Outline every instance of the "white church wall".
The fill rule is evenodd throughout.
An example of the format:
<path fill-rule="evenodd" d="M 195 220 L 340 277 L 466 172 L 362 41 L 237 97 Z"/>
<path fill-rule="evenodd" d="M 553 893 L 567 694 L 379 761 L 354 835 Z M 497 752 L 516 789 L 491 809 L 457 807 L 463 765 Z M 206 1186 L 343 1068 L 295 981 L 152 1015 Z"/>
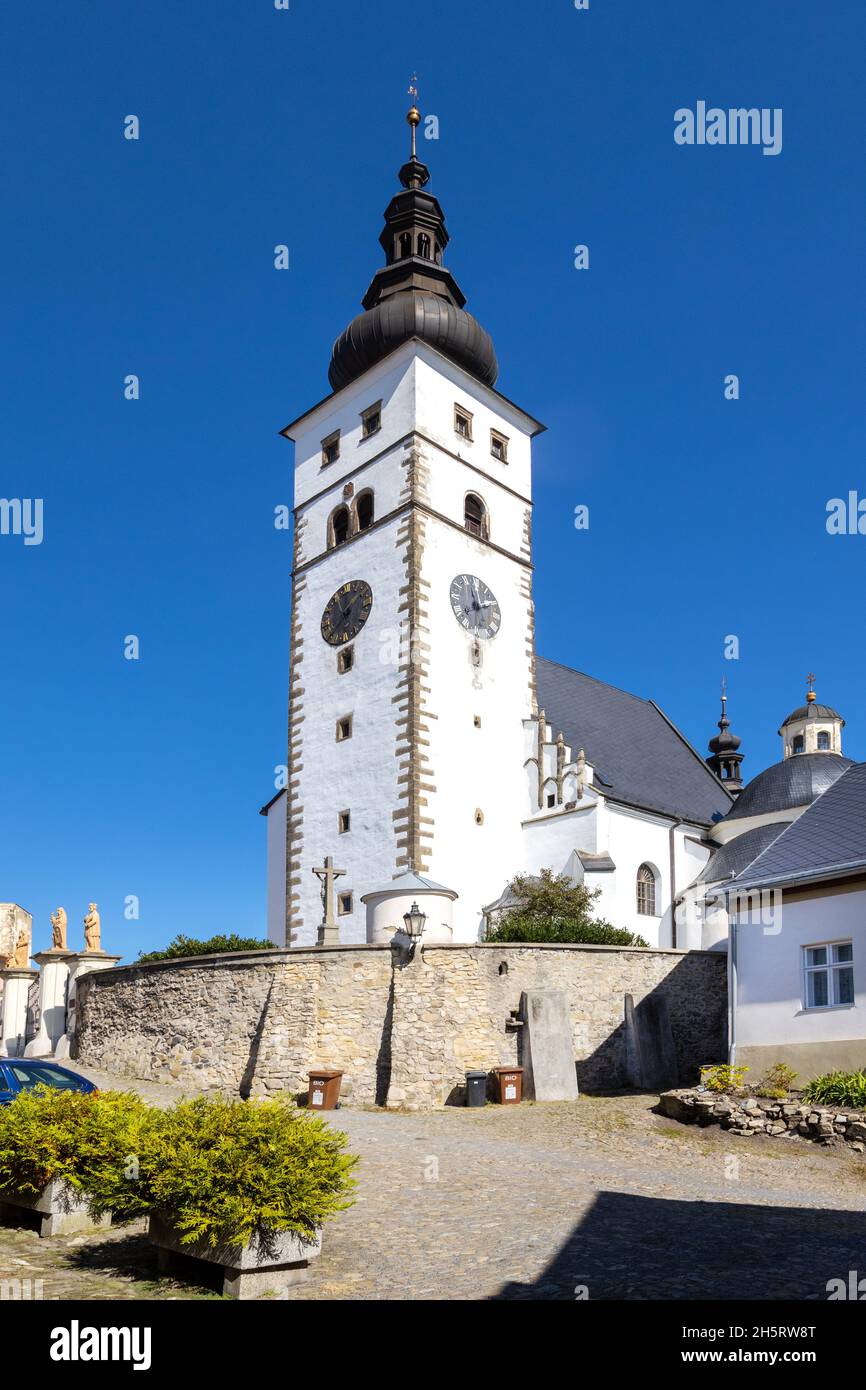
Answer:
<path fill-rule="evenodd" d="M 301 420 L 293 431 L 295 446 L 295 506 L 304 505 L 324 488 L 364 465 L 405 436 L 414 427 L 415 405 L 415 386 L 411 351 L 407 345 L 367 372 L 340 392 L 330 397 Z M 363 436 L 361 412 L 382 399 L 381 429 L 367 438 Z M 322 466 L 322 440 L 337 430 L 341 432 L 339 459 L 333 464 Z"/>
<path fill-rule="evenodd" d="M 429 875 L 460 894 L 454 909 L 455 941 L 476 940 L 481 927 L 483 906 L 498 897 L 511 872 L 522 862 L 521 816 L 525 807 L 525 777 L 523 769 L 523 720 L 531 711 L 530 662 L 527 652 L 530 616 L 522 566 L 465 533 L 432 519 L 428 520 L 422 570 L 428 583 L 427 606 L 429 710 L 428 755 L 435 792 L 430 792 L 427 813 L 433 820 Z M 501 608 L 502 624 L 497 636 L 474 643 L 454 617 L 449 590 L 456 574 L 475 573 L 492 590 Z M 478 651 L 479 665 L 473 659 L 474 645 Z"/>
<path fill-rule="evenodd" d="M 311 871 L 329 853 L 346 874 L 337 881 L 337 892 L 353 892 L 353 912 L 339 917 L 341 941 L 364 942 L 367 923 L 359 895 L 395 874 L 395 837 L 392 814 L 398 803 L 398 763 L 395 754 L 395 714 L 393 702 L 398 682 L 398 637 L 395 622 L 404 581 L 403 546 L 397 544 L 398 518 L 361 537 L 357 545 L 342 546 L 305 570 L 305 587 L 298 601 L 303 643 L 300 671 L 303 699 L 302 745 L 297 802 L 303 809 L 303 842 L 296 914 L 303 922 L 295 944 L 313 943 L 322 914 L 320 884 Z M 330 597 L 343 582 L 360 577 L 373 587 L 373 605 L 369 619 L 352 643 L 355 664 L 346 674 L 338 674 L 337 649 L 321 639 L 320 617 Z M 336 741 L 337 720 L 352 715 L 352 738 Z M 340 835 L 337 816 L 341 810 L 351 811 L 351 830 Z"/>
<path fill-rule="evenodd" d="M 287 825 L 287 798 L 284 791 L 269 807 L 267 814 L 267 938 L 279 947 L 285 944 L 286 833 Z"/>

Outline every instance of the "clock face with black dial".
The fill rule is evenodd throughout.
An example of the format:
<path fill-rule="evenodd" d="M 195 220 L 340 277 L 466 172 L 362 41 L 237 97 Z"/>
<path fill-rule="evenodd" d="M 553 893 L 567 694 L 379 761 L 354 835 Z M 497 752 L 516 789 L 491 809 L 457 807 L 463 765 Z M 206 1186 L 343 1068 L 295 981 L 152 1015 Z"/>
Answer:
<path fill-rule="evenodd" d="M 338 646 L 354 638 L 364 626 L 372 607 L 373 597 L 370 585 L 362 580 L 352 580 L 340 587 L 327 602 L 321 621 L 321 630 L 324 640 L 331 645 Z"/>
<path fill-rule="evenodd" d="M 501 627 L 501 612 L 498 602 L 489 587 L 475 575 L 459 574 L 452 580 L 450 588 L 451 603 L 456 619 L 470 636 L 487 639 L 494 637 Z"/>

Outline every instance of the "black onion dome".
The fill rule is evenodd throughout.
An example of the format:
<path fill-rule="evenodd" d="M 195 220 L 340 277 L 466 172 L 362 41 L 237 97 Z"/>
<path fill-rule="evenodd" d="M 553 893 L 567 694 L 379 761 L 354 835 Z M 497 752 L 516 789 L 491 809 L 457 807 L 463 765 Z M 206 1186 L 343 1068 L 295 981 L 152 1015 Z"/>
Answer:
<path fill-rule="evenodd" d="M 414 151 L 414 108 L 409 117 L 413 130 L 412 157 L 398 172 L 402 189 L 389 202 L 380 239 L 386 263 L 377 271 L 362 301 L 365 312 L 354 319 L 334 343 L 328 377 L 334 391 L 343 388 L 406 341 L 417 338 L 435 348 L 487 386 L 493 387 L 498 375 L 498 365 L 491 337 L 465 308 L 465 297 L 450 270 L 444 265 L 444 253 L 450 239 L 439 200 L 425 189 L 431 175 Z"/>
<path fill-rule="evenodd" d="M 770 766 L 751 780 L 741 793 L 725 820 L 761 815 L 808 805 L 833 784 L 847 768 L 853 766 L 853 761 L 838 754 L 823 752 L 798 754 Z"/>
<path fill-rule="evenodd" d="M 492 339 L 471 314 L 435 294 L 407 290 L 396 293 L 354 319 L 335 342 L 329 372 L 329 380 L 334 390 L 339 390 L 409 339 L 419 338 L 451 359 L 486 385 L 493 387 L 498 375 L 498 365 Z"/>

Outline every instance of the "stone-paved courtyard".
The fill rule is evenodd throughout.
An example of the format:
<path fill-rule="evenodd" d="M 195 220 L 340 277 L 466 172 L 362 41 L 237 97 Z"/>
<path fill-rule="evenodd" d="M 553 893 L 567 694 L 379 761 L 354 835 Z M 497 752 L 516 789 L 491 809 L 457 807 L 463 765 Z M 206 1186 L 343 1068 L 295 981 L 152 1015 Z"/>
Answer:
<path fill-rule="evenodd" d="M 657 1097 L 630 1094 L 557 1104 L 409 1113 L 341 1109 L 332 1116 L 361 1158 L 357 1204 L 329 1226 L 311 1281 L 291 1292 L 292 1299 L 573 1299 L 582 1285 L 589 1299 L 825 1299 L 827 1280 L 866 1270 L 866 1161 L 846 1151 L 830 1152 L 796 1139 L 745 1139 L 677 1124 L 653 1112 Z M 31 1230 L 0 1226 L 0 1278 L 42 1279 L 44 1298 L 109 1299 L 214 1298 L 196 1276 L 161 1279 L 142 1227 L 41 1241 Z M 161 1103 L 171 1098 L 169 1089 L 140 1085 L 143 1094 Z"/>

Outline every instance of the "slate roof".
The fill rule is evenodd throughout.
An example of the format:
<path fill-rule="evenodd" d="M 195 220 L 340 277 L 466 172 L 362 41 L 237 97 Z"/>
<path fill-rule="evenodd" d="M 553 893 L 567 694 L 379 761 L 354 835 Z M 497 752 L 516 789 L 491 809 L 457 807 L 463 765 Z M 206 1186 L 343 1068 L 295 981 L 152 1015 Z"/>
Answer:
<path fill-rule="evenodd" d="M 776 822 L 757 827 L 747 831 L 717 848 L 694 881 L 697 884 L 720 882 L 731 879 L 748 867 L 783 831 L 787 822 Z"/>
<path fill-rule="evenodd" d="M 538 708 L 543 708 L 554 733 L 561 729 L 575 756 L 582 747 L 594 771 L 596 784 L 602 793 L 627 804 L 705 825 L 719 820 L 731 810 L 732 799 L 694 749 L 654 703 L 543 658 L 537 658 Z"/>
<path fill-rule="evenodd" d="M 852 765 L 852 761 L 838 754 L 817 752 L 793 755 L 767 768 L 750 781 L 741 793 L 729 814 L 728 820 L 764 814 L 810 804 Z"/>
<path fill-rule="evenodd" d="M 850 764 L 844 773 L 795 821 L 788 826 L 768 848 L 733 881 L 731 888 L 753 887 L 843 876 L 866 868 L 866 763 Z"/>

